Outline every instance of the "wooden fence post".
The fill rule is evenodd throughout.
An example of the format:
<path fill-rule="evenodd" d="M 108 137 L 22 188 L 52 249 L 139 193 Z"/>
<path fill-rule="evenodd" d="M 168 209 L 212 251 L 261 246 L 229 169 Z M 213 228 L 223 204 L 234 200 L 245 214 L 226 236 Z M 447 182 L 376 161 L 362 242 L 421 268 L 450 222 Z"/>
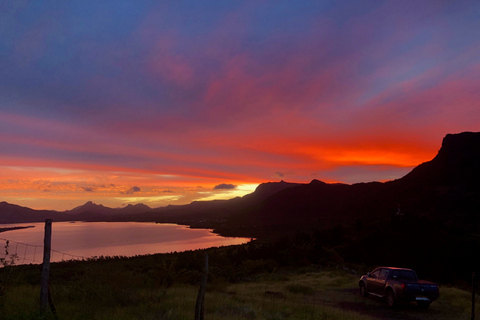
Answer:
<path fill-rule="evenodd" d="M 204 320 L 204 298 L 208 276 L 208 254 L 205 254 L 204 266 L 203 271 L 203 277 L 199 290 L 197 297 L 195 308 L 195 320 Z"/>
<path fill-rule="evenodd" d="M 40 306 L 42 312 L 45 312 L 48 304 L 49 290 L 49 279 L 50 263 L 51 245 L 52 223 L 52 219 L 46 219 L 45 222 L 44 247 L 43 262 L 42 266 L 41 281 Z"/>
<path fill-rule="evenodd" d="M 471 320 L 475 320 L 475 272 L 472 272 L 472 294 L 471 301 L 472 305 L 471 310 Z"/>

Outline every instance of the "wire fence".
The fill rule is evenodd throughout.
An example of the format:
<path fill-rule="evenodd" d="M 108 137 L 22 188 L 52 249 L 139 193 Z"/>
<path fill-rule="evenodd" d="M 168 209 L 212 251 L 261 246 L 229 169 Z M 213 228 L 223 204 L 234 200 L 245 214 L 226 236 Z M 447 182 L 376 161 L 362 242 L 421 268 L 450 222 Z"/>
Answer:
<path fill-rule="evenodd" d="M 43 262 L 44 246 L 25 243 L 7 239 L 5 238 L 0 238 L 0 241 L 4 242 L 3 249 L 0 249 L 0 259 L 16 265 L 21 264 L 38 264 Z M 86 257 L 72 254 L 52 249 L 50 250 L 50 260 L 55 262 L 58 261 L 81 260 L 86 260 Z"/>

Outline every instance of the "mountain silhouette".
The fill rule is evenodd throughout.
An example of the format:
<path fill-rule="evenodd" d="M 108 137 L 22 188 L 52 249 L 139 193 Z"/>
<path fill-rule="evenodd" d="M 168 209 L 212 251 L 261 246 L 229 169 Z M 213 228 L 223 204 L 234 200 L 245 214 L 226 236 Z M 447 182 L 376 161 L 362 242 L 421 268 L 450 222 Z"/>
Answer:
<path fill-rule="evenodd" d="M 388 220 L 397 213 L 429 218 L 454 223 L 477 223 L 477 216 L 480 211 L 480 133 L 465 132 L 458 134 L 449 134 L 443 140 L 441 148 L 435 158 L 418 166 L 402 178 L 384 183 L 376 182 L 351 184 L 328 184 L 314 179 L 310 184 L 303 184 L 290 187 L 275 193 L 246 210 L 242 210 L 232 215 L 228 219 L 233 224 L 239 225 L 244 224 L 270 226 L 313 227 L 323 229 L 339 224 L 371 219 Z"/>
<path fill-rule="evenodd" d="M 217 232 L 227 235 L 258 236 L 275 230 L 279 232 L 304 228 L 327 229 L 337 225 L 358 223 L 362 221 L 390 221 L 394 216 L 421 217 L 455 225 L 465 225 L 473 228 L 480 225 L 479 213 L 480 209 L 480 133 L 466 132 L 445 135 L 439 153 L 430 161 L 420 164 L 404 177 L 388 182 L 375 182 L 351 184 L 329 184 L 315 179 L 306 184 L 284 182 L 286 181 L 261 183 L 253 193 L 229 200 L 195 201 L 187 205 L 173 205 L 152 209 L 143 204 L 133 205 L 114 209 L 95 204 L 90 201 L 81 206 L 65 212 L 29 209 L 4 202 L 0 203 L 0 223 L 41 221 L 46 217 L 53 218 L 58 221 L 73 220 L 108 221 L 148 221 L 182 223 L 195 227 L 214 228 Z"/>
<path fill-rule="evenodd" d="M 447 187 L 456 186 L 461 186 L 466 188 L 479 189 L 480 165 L 480 133 L 465 132 L 458 134 L 449 134 L 443 139 L 442 146 L 437 155 L 433 160 L 422 164 L 413 169 L 411 172 L 401 179 L 402 183 L 411 184 L 447 186 Z"/>
<path fill-rule="evenodd" d="M 66 213 L 73 214 L 78 214 L 86 212 L 90 212 L 100 214 L 113 214 L 114 210 L 114 209 L 106 207 L 105 206 L 96 204 L 91 201 L 89 201 L 84 204 L 66 212 Z"/>
<path fill-rule="evenodd" d="M 148 206 L 143 204 L 138 204 L 134 205 L 130 204 L 122 208 L 112 208 L 106 207 L 100 204 L 96 204 L 91 201 L 86 202 L 86 203 L 71 210 L 65 211 L 65 213 L 70 214 L 75 214 L 80 215 L 88 212 L 96 214 L 109 216 L 120 215 L 127 215 L 143 213 L 149 212 L 152 209 Z"/>
<path fill-rule="evenodd" d="M 4 201 L 0 203 L 0 223 L 12 223 L 35 222 L 41 222 L 48 218 L 49 219 L 54 219 L 59 221 L 63 221 L 63 214 L 55 211 L 43 210 L 36 210 L 9 203 Z"/>

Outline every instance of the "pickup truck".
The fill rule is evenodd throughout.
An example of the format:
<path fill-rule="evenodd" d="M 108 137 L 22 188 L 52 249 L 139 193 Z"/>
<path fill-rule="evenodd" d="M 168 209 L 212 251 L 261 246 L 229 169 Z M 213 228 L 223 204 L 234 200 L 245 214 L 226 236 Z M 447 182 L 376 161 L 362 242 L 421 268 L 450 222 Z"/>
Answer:
<path fill-rule="evenodd" d="M 413 270 L 404 268 L 380 267 L 361 277 L 359 282 L 360 294 L 365 297 L 371 295 L 385 299 L 389 307 L 394 307 L 399 301 L 410 302 L 416 302 L 419 308 L 428 308 L 431 303 L 439 297 L 439 288 L 435 283 L 418 279 L 417 275 Z"/>

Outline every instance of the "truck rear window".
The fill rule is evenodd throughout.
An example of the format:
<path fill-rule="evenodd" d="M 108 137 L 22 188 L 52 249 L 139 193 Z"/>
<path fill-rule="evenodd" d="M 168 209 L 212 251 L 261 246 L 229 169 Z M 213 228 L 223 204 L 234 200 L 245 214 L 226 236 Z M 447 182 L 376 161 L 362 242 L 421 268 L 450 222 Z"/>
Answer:
<path fill-rule="evenodd" d="M 395 279 L 410 281 L 416 281 L 417 279 L 415 272 L 407 270 L 395 270 L 394 272 L 393 270 L 392 277 Z"/>

